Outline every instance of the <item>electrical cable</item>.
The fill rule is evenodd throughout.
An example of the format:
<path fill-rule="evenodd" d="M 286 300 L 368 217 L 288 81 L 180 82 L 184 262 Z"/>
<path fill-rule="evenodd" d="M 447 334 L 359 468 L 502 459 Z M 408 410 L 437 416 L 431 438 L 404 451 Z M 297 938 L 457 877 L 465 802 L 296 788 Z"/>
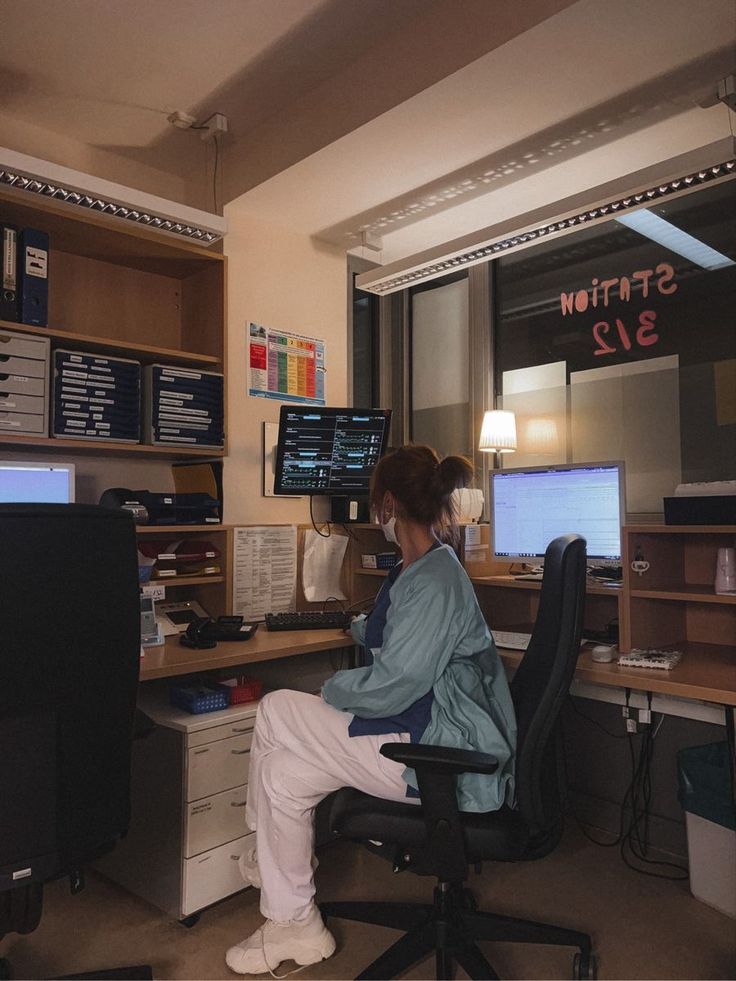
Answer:
<path fill-rule="evenodd" d="M 219 160 L 219 148 L 218 135 L 216 132 L 213 138 L 215 151 L 213 177 L 213 190 L 214 210 L 215 214 L 218 214 L 217 190 L 217 179 Z"/>
<path fill-rule="evenodd" d="M 327 538 L 331 537 L 331 532 L 330 521 L 326 522 L 327 528 L 327 534 L 320 531 L 315 522 L 313 514 L 313 498 L 310 494 L 309 499 L 309 505 L 310 517 L 313 528 L 321 537 Z"/>
<path fill-rule="evenodd" d="M 624 737 L 617 735 L 578 709 L 570 696 L 570 702 L 577 715 L 612 738 L 627 738 L 631 768 L 631 779 L 619 807 L 619 832 L 612 841 L 601 841 L 589 833 L 572 806 L 568 808 L 586 838 L 599 847 L 618 847 L 621 859 L 629 869 L 643 875 L 673 881 L 681 881 L 688 877 L 688 868 L 673 862 L 648 858 L 651 814 L 651 767 L 654 749 L 654 741 L 664 721 L 663 714 L 654 730 L 649 723 L 641 732 L 627 732 Z M 681 874 L 670 875 L 640 867 L 633 862 L 664 869 L 672 869 Z M 634 747 L 634 736 L 641 737 L 637 759 Z M 626 689 L 626 708 L 628 711 L 631 691 Z M 649 710 L 651 719 L 651 693 L 647 693 Z M 564 762 L 567 773 L 567 759 L 565 755 Z"/>

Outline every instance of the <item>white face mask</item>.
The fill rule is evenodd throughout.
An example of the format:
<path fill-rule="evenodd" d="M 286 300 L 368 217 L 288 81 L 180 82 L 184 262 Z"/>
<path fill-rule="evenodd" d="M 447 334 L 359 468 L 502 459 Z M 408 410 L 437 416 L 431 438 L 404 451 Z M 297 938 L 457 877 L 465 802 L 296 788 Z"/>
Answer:
<path fill-rule="evenodd" d="M 382 530 L 387 541 L 394 544 L 399 544 L 395 529 L 396 521 L 396 516 L 392 515 L 386 522 L 380 522 Z"/>

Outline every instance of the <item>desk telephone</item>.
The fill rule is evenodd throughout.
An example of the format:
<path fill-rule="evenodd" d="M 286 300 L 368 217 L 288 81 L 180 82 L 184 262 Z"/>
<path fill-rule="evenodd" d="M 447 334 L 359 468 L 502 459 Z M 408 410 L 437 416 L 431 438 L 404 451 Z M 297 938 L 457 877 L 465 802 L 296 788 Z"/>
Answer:
<path fill-rule="evenodd" d="M 258 627 L 258 623 L 244 622 L 244 617 L 237 616 L 220 616 L 216 621 L 206 616 L 193 619 L 188 625 L 186 631 L 180 635 L 180 643 L 184 646 L 197 649 L 210 649 L 215 647 L 218 641 L 244 641 L 250 639 L 255 633 Z"/>

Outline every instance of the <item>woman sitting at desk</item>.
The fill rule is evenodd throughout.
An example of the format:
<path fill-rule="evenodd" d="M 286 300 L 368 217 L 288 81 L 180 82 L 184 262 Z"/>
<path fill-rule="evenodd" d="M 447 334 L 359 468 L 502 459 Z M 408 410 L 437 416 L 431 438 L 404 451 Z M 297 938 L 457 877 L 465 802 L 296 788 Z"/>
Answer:
<path fill-rule="evenodd" d="M 370 616 L 354 619 L 351 629 L 354 640 L 366 649 L 367 665 L 338 672 L 324 684 L 321 697 L 285 689 L 266 695 L 259 705 L 252 748 L 245 823 L 257 833 L 257 847 L 240 862 L 246 879 L 261 890 L 260 908 L 267 922 L 250 937 L 227 951 L 227 965 L 237 973 L 256 974 L 274 970 L 284 959 L 307 965 L 331 956 L 336 946 L 314 902 L 313 855 L 315 806 L 331 792 L 347 786 L 381 798 L 402 801 L 418 798 L 414 772 L 380 755 L 383 742 L 417 742 L 483 751 L 499 758 L 499 769 L 492 775 L 462 774 L 458 781 L 459 807 L 468 811 L 491 811 L 512 800 L 516 724 L 507 680 L 468 577 L 452 549 L 438 540 L 437 529 L 455 530 L 450 496 L 455 488 L 467 484 L 473 472 L 467 460 L 452 456 L 441 461 L 428 446 L 408 445 L 383 458 L 374 472 L 370 502 L 388 540 L 399 544 L 403 561 L 389 573 Z"/>

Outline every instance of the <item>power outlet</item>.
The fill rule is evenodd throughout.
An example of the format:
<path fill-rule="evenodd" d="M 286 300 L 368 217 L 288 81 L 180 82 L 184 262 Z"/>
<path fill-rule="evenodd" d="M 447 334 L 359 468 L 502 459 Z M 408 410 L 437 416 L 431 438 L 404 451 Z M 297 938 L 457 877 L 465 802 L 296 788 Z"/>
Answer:
<path fill-rule="evenodd" d="M 205 141 L 213 139 L 218 135 L 228 133 L 228 119 L 223 113 L 215 113 L 200 125 L 205 128 L 201 130 L 201 139 Z"/>

